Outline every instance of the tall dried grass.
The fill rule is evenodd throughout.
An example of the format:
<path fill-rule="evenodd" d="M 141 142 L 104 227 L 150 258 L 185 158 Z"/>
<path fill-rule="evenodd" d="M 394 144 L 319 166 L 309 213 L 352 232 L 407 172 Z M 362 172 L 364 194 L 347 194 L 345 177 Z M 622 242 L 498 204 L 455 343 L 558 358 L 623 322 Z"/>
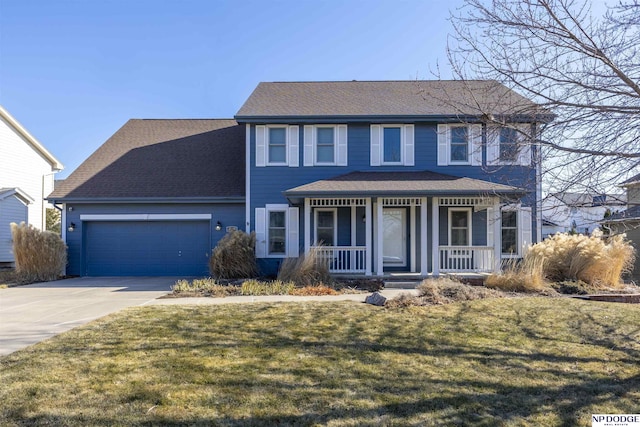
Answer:
<path fill-rule="evenodd" d="M 594 232 L 592 236 L 578 235 L 572 235 L 565 233 L 557 234 L 531 247 L 528 252 L 525 260 L 530 259 L 537 263 L 542 263 L 545 277 L 553 281 L 576 280 L 601 288 L 610 287 L 614 288 L 622 286 L 622 274 L 629 271 L 632 267 L 635 259 L 635 250 L 624 234 L 604 238 L 600 232 Z"/>
<path fill-rule="evenodd" d="M 321 252 L 316 248 L 311 248 L 306 255 L 295 258 L 287 258 L 281 265 L 278 275 L 278 280 L 285 282 L 293 282 L 299 287 L 312 286 L 320 284 L 330 284 L 332 280 L 329 270 L 328 264 L 325 259 L 321 256 Z"/>
<path fill-rule="evenodd" d="M 509 292 L 517 292 L 536 293 L 544 290 L 549 287 L 545 280 L 543 260 L 526 256 L 523 260 L 510 259 L 504 264 L 501 272 L 489 276 L 485 281 L 485 286 Z"/>
<path fill-rule="evenodd" d="M 13 252 L 15 261 L 17 278 L 22 283 L 30 283 L 42 281 L 56 280 L 62 273 L 67 261 L 67 248 L 60 236 L 52 232 L 39 230 L 23 222 L 19 225 L 11 222 L 11 228 L 13 243 Z"/>
<path fill-rule="evenodd" d="M 219 241 L 210 258 L 209 263 L 210 272 L 213 277 L 226 279 L 247 278 L 254 277 L 257 272 L 255 249 L 256 238 L 255 233 L 248 234 L 239 230 L 228 232 L 220 241 Z"/>

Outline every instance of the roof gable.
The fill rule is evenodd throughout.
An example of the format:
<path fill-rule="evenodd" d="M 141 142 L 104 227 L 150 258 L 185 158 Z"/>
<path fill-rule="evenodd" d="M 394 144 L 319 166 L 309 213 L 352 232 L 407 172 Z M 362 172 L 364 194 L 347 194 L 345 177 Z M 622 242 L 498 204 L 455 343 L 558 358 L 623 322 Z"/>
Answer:
<path fill-rule="evenodd" d="M 6 121 L 14 130 L 26 140 L 31 147 L 50 163 L 53 170 L 58 171 L 62 170 L 65 167 L 33 136 L 6 110 L 0 105 L 0 117 Z"/>
<path fill-rule="evenodd" d="M 529 115 L 541 112 L 536 104 L 495 81 L 449 81 L 436 80 L 432 81 L 353 81 L 331 82 L 263 82 L 259 84 L 235 116 L 238 121 L 248 121 L 259 118 L 280 117 L 309 117 L 318 116 L 341 117 L 372 117 L 385 116 L 412 117 L 478 115 L 487 113 L 496 114 L 518 114 Z"/>
<path fill-rule="evenodd" d="M 66 179 L 58 185 L 48 199 L 53 200 L 168 198 L 243 198 L 245 193 L 244 150 L 245 128 L 232 119 L 172 120 L 149 120 L 131 119 L 84 162 Z"/>

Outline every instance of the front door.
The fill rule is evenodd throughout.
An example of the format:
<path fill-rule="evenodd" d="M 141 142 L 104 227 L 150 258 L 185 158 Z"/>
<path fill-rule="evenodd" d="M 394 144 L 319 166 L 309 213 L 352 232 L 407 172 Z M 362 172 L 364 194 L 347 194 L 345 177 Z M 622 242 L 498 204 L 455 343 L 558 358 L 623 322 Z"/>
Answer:
<path fill-rule="evenodd" d="M 402 208 L 383 208 L 383 265 L 390 267 L 402 267 L 407 265 L 406 222 L 406 209 Z"/>

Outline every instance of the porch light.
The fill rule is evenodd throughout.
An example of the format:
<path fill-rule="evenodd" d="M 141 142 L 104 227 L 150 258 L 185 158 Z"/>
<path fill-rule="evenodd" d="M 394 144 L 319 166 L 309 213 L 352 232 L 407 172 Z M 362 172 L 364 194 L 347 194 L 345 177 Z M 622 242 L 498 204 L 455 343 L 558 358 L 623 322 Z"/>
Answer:
<path fill-rule="evenodd" d="M 217 221 L 217 223 L 215 227 L 216 232 L 217 231 L 221 231 L 222 227 L 222 225 L 220 221 Z"/>
<path fill-rule="evenodd" d="M 73 232 L 75 230 L 76 226 L 77 225 L 73 222 L 71 222 L 68 228 L 68 232 Z"/>

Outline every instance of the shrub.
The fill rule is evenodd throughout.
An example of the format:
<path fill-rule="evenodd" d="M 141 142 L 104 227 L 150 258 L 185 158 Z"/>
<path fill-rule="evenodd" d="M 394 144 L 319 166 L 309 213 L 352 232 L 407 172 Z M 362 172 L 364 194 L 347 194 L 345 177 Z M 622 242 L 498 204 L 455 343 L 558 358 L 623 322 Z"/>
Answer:
<path fill-rule="evenodd" d="M 319 248 L 311 248 L 309 252 L 305 255 L 297 258 L 287 258 L 281 265 L 278 275 L 278 280 L 286 282 L 294 282 L 297 286 L 301 287 L 332 283 L 332 279 L 329 272 L 328 264 L 322 258 Z"/>
<path fill-rule="evenodd" d="M 254 233 L 248 234 L 239 230 L 228 232 L 220 241 L 215 248 L 209 261 L 209 268 L 212 275 L 217 278 L 233 279 L 236 278 L 247 278 L 255 276 L 257 269 L 256 265 L 255 248 L 256 238 Z"/>
<path fill-rule="evenodd" d="M 489 275 L 485 282 L 485 286 L 509 292 L 521 292 L 532 293 L 541 292 L 549 288 L 544 279 L 543 260 L 533 257 L 525 257 L 523 261 L 513 260 L 509 260 L 503 267 L 502 271 L 496 274 Z"/>
<path fill-rule="evenodd" d="M 557 234 L 544 241 L 532 246 L 525 257 L 533 262 L 542 262 L 544 274 L 548 279 L 555 281 L 563 281 L 567 280 L 580 281 L 599 288 L 608 287 L 621 287 L 621 275 L 632 268 L 635 257 L 635 250 L 623 234 L 604 238 L 601 232 L 595 231 L 592 236 L 578 235 L 571 235 L 564 233 Z"/>
<path fill-rule="evenodd" d="M 240 288 L 237 286 L 220 284 L 212 278 L 205 278 L 201 279 L 195 279 L 190 282 L 186 280 L 178 280 L 172 287 L 173 294 L 179 294 L 182 296 L 204 296 L 223 297 L 227 296 L 240 295 Z"/>
<path fill-rule="evenodd" d="M 37 229 L 23 222 L 19 225 L 11 222 L 11 228 L 13 243 L 13 250 L 15 261 L 17 279 L 23 283 L 31 283 L 39 281 L 45 281 L 56 280 L 62 273 L 67 261 L 66 247 L 61 237 L 54 233 Z"/>
<path fill-rule="evenodd" d="M 294 282 L 285 282 L 278 280 L 267 282 L 251 279 L 242 283 L 241 290 L 241 295 L 251 295 L 255 296 L 262 295 L 287 295 L 291 293 L 295 287 Z"/>

